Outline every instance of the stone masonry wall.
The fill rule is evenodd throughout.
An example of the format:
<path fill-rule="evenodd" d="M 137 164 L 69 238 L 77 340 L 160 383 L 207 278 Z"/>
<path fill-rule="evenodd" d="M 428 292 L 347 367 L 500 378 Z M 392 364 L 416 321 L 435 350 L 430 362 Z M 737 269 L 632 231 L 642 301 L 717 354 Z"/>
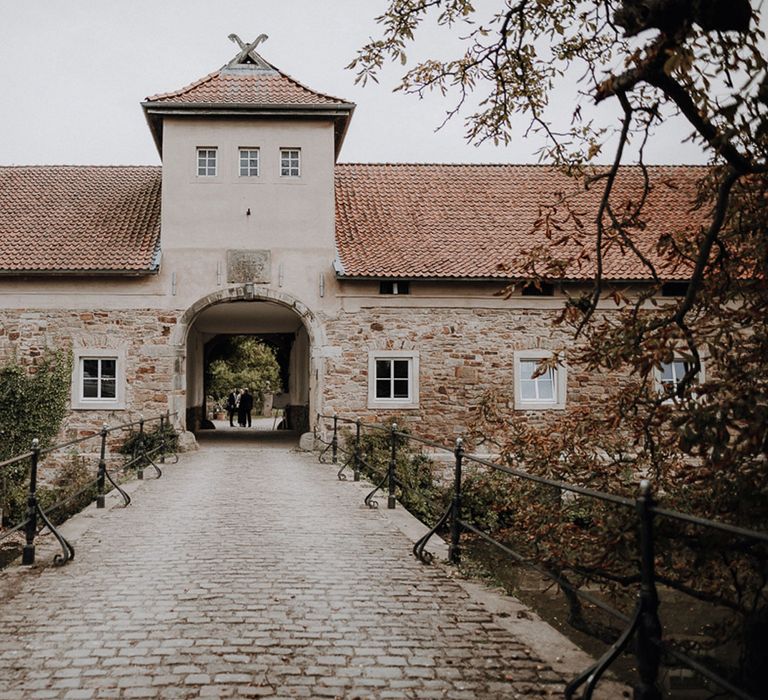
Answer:
<path fill-rule="evenodd" d="M 362 417 L 366 420 L 385 421 L 395 417 L 419 435 L 450 444 L 453 439 L 465 431 L 471 417 L 471 408 L 476 406 L 487 390 L 494 389 L 506 397 L 509 414 L 525 415 L 531 421 L 555 426 L 563 410 L 514 411 L 514 351 L 538 349 L 557 350 L 573 346 L 573 340 L 566 331 L 553 328 L 552 323 L 558 311 L 533 309 L 379 308 L 341 314 L 336 320 L 327 322 L 328 344 L 341 347 L 341 357 L 327 359 L 324 398 L 324 412 L 350 418 Z M 412 410 L 368 409 L 368 353 L 372 350 L 401 350 L 419 351 L 419 408 Z M 595 376 L 568 366 L 566 409 L 588 402 L 599 402 L 613 382 L 604 375 Z"/>
<path fill-rule="evenodd" d="M 48 349 L 97 348 L 121 349 L 125 352 L 126 410 L 70 410 L 65 420 L 59 439 L 68 440 L 98 432 L 103 424 L 115 425 L 137 419 L 142 414 L 147 418 L 167 412 L 171 395 L 174 391 L 174 375 L 177 369 L 175 351 L 169 344 L 172 329 L 177 322 L 178 315 L 174 312 L 152 309 L 71 311 L 65 310 L 0 310 L 0 363 L 13 359 L 23 364 L 33 362 Z"/>

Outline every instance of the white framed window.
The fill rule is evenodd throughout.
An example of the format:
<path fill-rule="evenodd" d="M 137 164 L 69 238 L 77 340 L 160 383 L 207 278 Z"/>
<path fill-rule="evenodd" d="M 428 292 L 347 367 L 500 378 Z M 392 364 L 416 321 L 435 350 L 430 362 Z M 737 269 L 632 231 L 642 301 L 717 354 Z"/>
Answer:
<path fill-rule="evenodd" d="M 74 351 L 74 360 L 71 395 L 71 404 L 73 409 L 106 409 L 113 410 L 125 408 L 125 352 L 120 349 L 84 348 L 76 349 Z"/>
<path fill-rule="evenodd" d="M 419 357 L 416 351 L 373 351 L 369 351 L 368 375 L 369 379 L 368 408 L 394 408 L 409 409 L 418 408 L 419 398 L 418 380 L 419 376 Z"/>
<path fill-rule="evenodd" d="M 239 148 L 239 177 L 259 177 L 259 148 Z"/>
<path fill-rule="evenodd" d="M 301 171 L 301 151 L 297 148 L 282 148 L 280 151 L 280 171 L 281 177 L 300 177 Z"/>
<path fill-rule="evenodd" d="M 117 357 L 89 358 L 80 358 L 81 366 L 81 400 L 112 401 L 116 399 Z"/>
<path fill-rule="evenodd" d="M 545 410 L 550 409 L 561 410 L 565 408 L 566 402 L 567 372 L 565 366 L 560 364 L 542 369 L 542 362 L 552 358 L 553 354 L 546 350 L 523 350 L 515 353 L 514 360 L 514 405 L 517 410 Z"/>
<path fill-rule="evenodd" d="M 675 396 L 678 388 L 690 367 L 692 363 L 682 357 L 676 356 L 669 362 L 662 362 L 659 369 L 656 371 L 655 378 L 658 391 L 670 397 Z M 703 382 L 704 370 L 704 366 L 702 361 L 700 371 L 693 378 L 692 383 L 697 384 Z"/>
<path fill-rule="evenodd" d="M 217 174 L 217 149 L 212 147 L 197 147 L 197 177 L 215 177 Z"/>

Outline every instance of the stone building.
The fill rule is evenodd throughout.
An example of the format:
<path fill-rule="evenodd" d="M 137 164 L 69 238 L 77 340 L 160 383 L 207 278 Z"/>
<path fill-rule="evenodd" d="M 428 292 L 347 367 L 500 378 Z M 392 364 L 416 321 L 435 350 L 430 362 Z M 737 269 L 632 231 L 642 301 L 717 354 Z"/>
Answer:
<path fill-rule="evenodd" d="M 248 45 L 225 67 L 175 92 L 149 97 L 141 104 L 162 160 L 162 167 L 2 167 L 0 175 L 0 356 L 29 358 L 49 348 L 71 348 L 73 359 L 71 405 L 65 428 L 82 431 L 142 414 L 176 411 L 179 423 L 193 431 L 199 424 L 205 404 L 204 370 L 211 346 L 222 336 L 247 333 L 276 346 L 286 386 L 289 425 L 298 430 L 312 429 L 320 412 L 374 418 L 397 415 L 427 436 L 453 438 L 467 423 L 468 410 L 490 386 L 507 393 L 509 410 L 550 417 L 603 391 L 605 377 L 582 376 L 564 365 L 533 379 L 537 360 L 568 345 L 570 339 L 550 326 L 567 294 L 590 282 L 595 267 L 568 265 L 540 287 L 519 285 L 509 295 L 500 294 L 510 283 L 531 276 L 524 260 L 535 250 L 558 247 L 541 223 L 547 205 L 575 189 L 572 181 L 546 166 L 480 165 L 337 164 L 354 104 L 311 90 L 272 66 Z M 672 217 L 687 210 L 683 190 L 663 184 L 685 176 L 691 168 L 651 168 L 658 185 L 651 193 L 649 231 L 688 225 Z M 649 284 L 648 272 L 617 245 L 604 261 L 605 277 L 625 289 Z M 596 195 L 586 191 L 578 202 L 585 212 L 596 206 Z"/>

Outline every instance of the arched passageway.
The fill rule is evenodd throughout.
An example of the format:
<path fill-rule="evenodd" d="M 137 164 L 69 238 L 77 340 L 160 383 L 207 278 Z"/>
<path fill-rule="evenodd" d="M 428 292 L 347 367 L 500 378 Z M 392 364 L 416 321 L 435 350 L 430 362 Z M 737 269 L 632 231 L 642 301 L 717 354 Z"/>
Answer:
<path fill-rule="evenodd" d="M 312 330 L 308 312 L 300 315 L 297 304 L 287 305 L 284 300 L 235 298 L 218 301 L 214 299 L 190 318 L 185 340 L 186 428 L 194 432 L 199 431 L 209 416 L 212 406 L 208 405 L 206 379 L 206 372 L 211 359 L 217 357 L 217 349 L 228 336 L 250 336 L 273 348 L 280 370 L 282 392 L 274 397 L 275 404 L 284 410 L 284 428 L 300 432 L 310 430 L 312 395 Z"/>

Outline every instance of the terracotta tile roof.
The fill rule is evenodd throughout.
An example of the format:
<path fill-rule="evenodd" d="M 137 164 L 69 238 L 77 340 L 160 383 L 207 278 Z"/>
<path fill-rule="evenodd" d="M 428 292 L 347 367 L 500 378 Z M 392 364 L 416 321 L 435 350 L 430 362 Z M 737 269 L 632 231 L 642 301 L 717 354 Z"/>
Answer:
<path fill-rule="evenodd" d="M 297 106 L 316 106 L 350 104 L 345 100 L 314 91 L 276 69 L 270 70 L 245 65 L 232 68 L 225 67 L 179 90 L 147 97 L 145 102 L 154 104 L 203 105 L 233 105 L 266 106 L 286 105 Z"/>
<path fill-rule="evenodd" d="M 333 120 L 335 147 L 338 154 L 344 139 L 355 105 L 348 101 L 312 90 L 279 70 L 252 51 L 249 56 L 255 63 L 241 62 L 236 64 L 237 58 L 217 71 L 179 90 L 147 97 L 142 106 L 155 141 L 162 158 L 163 120 L 168 114 L 191 116 L 201 113 L 227 117 L 238 118 L 244 114 L 251 116 L 258 114 L 279 118 L 284 117 L 292 118 L 298 113 Z"/>
<path fill-rule="evenodd" d="M 579 185 L 558 171 L 547 166 L 525 165 L 338 164 L 335 177 L 337 251 L 345 277 L 444 278 L 491 278 L 512 279 L 529 276 L 523 264 L 526 254 L 537 246 L 545 246 L 563 261 L 571 257 L 575 250 L 556 245 L 534 226 L 541 213 L 540 206 L 554 202 L 558 193 L 576 193 Z M 668 268 L 655 251 L 660 233 L 693 233 L 702 214 L 691 212 L 695 182 L 705 171 L 696 166 L 655 166 L 649 169 L 653 188 L 645 210 L 648 218 L 646 229 L 635 231 L 637 244 L 644 254 L 659 264 L 659 272 L 665 279 L 685 279 L 689 271 Z M 605 279 L 635 280 L 651 278 L 646 267 L 619 245 L 614 245 L 604 258 Z M 594 186 L 589 192 L 580 191 L 574 208 L 585 224 L 584 239 L 594 239 L 594 224 L 589 225 L 598 209 L 600 186 Z M 578 265 L 571 263 L 562 270 L 559 279 L 585 280 L 595 277 L 594 260 Z M 616 189 L 627 196 L 637 192 L 641 174 L 637 169 L 626 169 L 617 183 Z M 574 224 L 566 221 L 562 225 L 566 228 Z"/>
<path fill-rule="evenodd" d="M 0 272 L 107 272 L 135 274 L 157 270 L 159 261 L 161 168 L 156 167 L 44 166 L 23 166 L 19 167 L 0 167 Z"/>

